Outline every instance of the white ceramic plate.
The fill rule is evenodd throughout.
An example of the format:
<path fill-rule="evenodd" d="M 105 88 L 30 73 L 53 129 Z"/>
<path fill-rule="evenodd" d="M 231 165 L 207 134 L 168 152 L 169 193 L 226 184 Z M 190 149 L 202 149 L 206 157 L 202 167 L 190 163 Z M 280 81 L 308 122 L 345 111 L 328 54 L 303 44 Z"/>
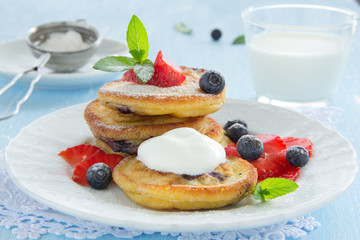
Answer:
<path fill-rule="evenodd" d="M 127 45 L 122 42 L 104 38 L 97 52 L 90 60 L 87 64 L 74 73 L 56 73 L 47 68 L 43 68 L 43 75 L 40 81 L 36 85 L 37 88 L 46 89 L 71 89 L 89 87 L 96 84 L 116 79 L 121 73 L 110 73 L 94 70 L 92 67 L 96 61 L 105 56 L 116 55 L 129 56 Z M 25 39 L 22 39 L 13 41 L 0 43 L 0 74 L 5 77 L 3 79 L 7 82 L 17 74 L 34 66 L 37 60 L 32 54 L 27 44 Z M 30 73 L 22 77 L 19 82 L 23 84 L 32 79 L 35 75 Z"/>
<path fill-rule="evenodd" d="M 250 132 L 254 134 L 268 133 L 283 136 L 305 137 L 313 140 L 314 148 L 313 158 L 302 170 L 297 182 L 299 187 L 295 192 L 262 204 L 256 201 L 250 196 L 237 204 L 214 210 L 192 211 L 161 211 L 148 209 L 135 204 L 127 198 L 114 183 L 106 190 L 100 191 L 78 185 L 71 181 L 72 168 L 56 154 L 69 147 L 83 143 L 92 139 L 92 135 L 83 119 L 83 111 L 86 104 L 78 105 L 60 110 L 39 119 L 21 130 L 18 136 L 11 140 L 5 152 L 6 167 L 11 178 L 19 188 L 35 199 L 53 208 L 68 214 L 97 222 L 129 228 L 136 228 L 144 230 L 169 232 L 190 231 L 213 231 L 230 230 L 263 226 L 294 218 L 312 211 L 322 206 L 341 194 L 352 182 L 357 172 L 356 154 L 350 143 L 338 133 L 327 128 L 317 121 L 312 120 L 298 113 L 270 105 L 261 104 L 250 101 L 228 99 L 225 105 L 220 111 L 213 115 L 219 122 L 223 123 L 238 116 L 248 122 Z"/>

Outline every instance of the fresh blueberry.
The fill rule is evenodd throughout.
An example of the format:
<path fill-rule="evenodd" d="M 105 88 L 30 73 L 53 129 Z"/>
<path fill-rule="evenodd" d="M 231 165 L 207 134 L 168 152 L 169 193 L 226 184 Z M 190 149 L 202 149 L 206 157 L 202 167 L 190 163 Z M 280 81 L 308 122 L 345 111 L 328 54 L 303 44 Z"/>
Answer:
<path fill-rule="evenodd" d="M 309 159 L 309 153 L 304 147 L 298 146 L 292 146 L 288 148 L 286 154 L 286 158 L 289 164 L 295 167 L 302 167 L 306 165 L 308 163 Z"/>
<path fill-rule="evenodd" d="M 261 157 L 261 156 L 263 152 L 263 144 L 261 140 L 251 135 L 243 135 L 238 141 L 236 145 L 236 148 L 238 152 L 243 159 L 253 161 L 251 160 L 256 160 Z"/>
<path fill-rule="evenodd" d="M 92 187 L 96 189 L 103 189 L 107 187 L 110 183 L 112 180 L 112 174 L 111 170 L 109 166 L 103 163 L 96 163 L 91 166 L 87 171 L 86 175 L 87 181 L 91 187 Z"/>
<path fill-rule="evenodd" d="M 231 120 L 227 122 L 226 123 L 223 128 L 225 131 L 231 126 L 236 123 L 242 124 L 246 129 L 247 127 L 247 125 L 245 121 L 241 119 L 233 119 L 235 120 Z"/>
<path fill-rule="evenodd" d="M 241 136 L 248 134 L 248 132 L 247 128 L 243 125 L 239 123 L 234 123 L 226 130 L 226 134 L 233 142 L 237 142 Z"/>
<path fill-rule="evenodd" d="M 211 36 L 213 39 L 214 40 L 216 41 L 219 40 L 222 34 L 220 30 L 218 29 L 214 29 L 213 31 L 212 29 Z"/>
<path fill-rule="evenodd" d="M 225 86 L 225 80 L 222 74 L 216 71 L 212 70 L 207 70 L 209 71 L 205 71 L 200 78 L 199 83 L 201 90 L 202 90 L 207 93 L 212 94 L 217 94 L 221 93 Z"/>

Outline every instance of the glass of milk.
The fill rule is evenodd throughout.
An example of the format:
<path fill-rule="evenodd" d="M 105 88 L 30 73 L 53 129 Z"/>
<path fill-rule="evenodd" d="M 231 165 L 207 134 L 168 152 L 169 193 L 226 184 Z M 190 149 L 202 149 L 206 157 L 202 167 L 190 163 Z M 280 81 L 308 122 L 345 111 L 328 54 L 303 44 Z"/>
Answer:
<path fill-rule="evenodd" d="M 247 8 L 242 13 L 244 25 L 246 43 L 252 77 L 253 85 L 260 102 L 264 102 L 281 105 L 290 106 L 307 104 L 312 105 L 325 105 L 336 91 L 341 79 L 346 60 L 351 44 L 358 17 L 356 13 L 349 10 L 326 6 L 294 4 L 284 4 L 280 5 L 265 5 Z"/>

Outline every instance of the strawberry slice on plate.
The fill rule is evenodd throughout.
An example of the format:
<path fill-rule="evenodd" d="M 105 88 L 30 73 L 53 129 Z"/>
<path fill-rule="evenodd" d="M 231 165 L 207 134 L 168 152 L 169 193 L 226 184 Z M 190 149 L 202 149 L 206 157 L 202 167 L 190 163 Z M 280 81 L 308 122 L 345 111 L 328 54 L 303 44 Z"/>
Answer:
<path fill-rule="evenodd" d="M 287 147 L 287 148 L 297 145 L 297 146 L 301 146 L 308 150 L 309 154 L 309 158 L 310 157 L 312 156 L 313 144 L 309 139 L 305 138 L 298 138 L 290 137 L 286 137 L 282 139 Z"/>
<path fill-rule="evenodd" d="M 94 156 L 101 155 L 105 154 L 105 152 L 99 148 L 95 146 L 88 144 L 83 144 L 72 147 L 65 149 L 67 150 L 61 151 L 58 155 L 60 156 L 73 167 L 75 167 L 78 163 Z"/>
<path fill-rule="evenodd" d="M 265 156 L 265 153 L 277 153 L 287 148 L 287 147 L 283 140 L 278 136 L 270 134 L 265 134 L 261 135 L 255 135 L 255 137 L 261 140 L 263 144 L 264 149 L 262 158 L 263 157 Z"/>
<path fill-rule="evenodd" d="M 263 135 L 255 135 L 255 137 L 261 140 L 263 144 L 264 149 L 263 152 L 262 157 L 265 157 L 265 154 L 282 152 L 281 151 L 286 149 L 287 147 L 283 140 L 278 136 L 269 134 L 265 134 Z M 236 143 L 233 143 L 224 148 L 228 156 L 236 156 L 240 157 L 240 156 L 236 149 Z"/>
<path fill-rule="evenodd" d="M 176 65 L 173 61 L 163 56 L 161 51 L 159 51 L 155 60 L 154 65 L 154 69 L 155 71 L 153 77 L 145 84 L 152 85 L 161 87 L 165 87 L 178 86 L 184 81 L 186 77 L 182 73 L 182 69 Z M 124 81 L 134 82 L 137 83 L 141 83 L 141 81 L 137 78 L 133 69 L 132 69 L 124 73 L 123 78 Z"/>
<path fill-rule="evenodd" d="M 299 177 L 300 173 L 300 168 L 291 166 L 292 165 L 289 165 L 285 167 L 282 172 L 277 175 L 276 177 L 288 179 L 294 181 Z"/>
<path fill-rule="evenodd" d="M 294 167 L 289 164 L 286 159 L 286 149 L 280 152 L 269 153 L 265 153 L 265 157 L 262 157 L 254 161 L 249 161 L 253 166 L 257 168 L 258 174 L 258 182 L 270 177 L 286 178 L 291 180 L 295 180 L 299 176 L 300 168 Z"/>
<path fill-rule="evenodd" d="M 83 186 L 90 186 L 87 182 L 86 175 L 87 170 L 94 164 L 97 163 L 103 163 L 109 166 L 112 172 L 115 167 L 124 157 L 121 156 L 117 154 L 102 154 L 104 155 L 99 155 L 92 157 L 80 162 L 81 163 L 77 164 L 74 170 L 72 178 L 74 182 L 75 182 Z"/>
<path fill-rule="evenodd" d="M 226 156 L 233 156 L 240 157 L 240 155 L 237 150 L 236 147 L 236 143 L 232 143 L 225 147 Z"/>
<path fill-rule="evenodd" d="M 289 164 L 286 158 L 286 153 L 287 149 L 291 146 L 297 145 L 305 147 L 311 154 L 312 149 L 312 145 L 311 141 L 305 138 L 298 138 L 290 137 L 282 138 L 278 136 L 269 134 L 262 135 L 256 135 L 256 137 L 262 141 L 264 149 L 262 156 L 258 159 L 254 161 L 249 161 L 253 166 L 257 168 L 258 174 L 258 182 L 270 177 L 287 178 L 285 179 L 296 180 L 300 173 L 300 168 L 294 167 Z M 240 156 L 236 149 L 236 144 L 234 143 L 225 147 L 225 151 L 228 156 L 235 156 L 240 157 Z"/>

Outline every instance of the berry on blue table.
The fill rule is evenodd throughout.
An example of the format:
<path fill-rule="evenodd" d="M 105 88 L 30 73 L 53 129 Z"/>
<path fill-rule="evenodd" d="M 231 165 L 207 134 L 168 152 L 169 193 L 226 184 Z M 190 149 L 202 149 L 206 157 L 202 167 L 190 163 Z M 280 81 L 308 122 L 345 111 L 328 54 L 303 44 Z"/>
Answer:
<path fill-rule="evenodd" d="M 213 39 L 214 40 L 216 41 L 220 39 L 222 34 L 222 32 L 218 29 L 214 29 L 213 31 L 212 29 L 211 36 Z"/>

